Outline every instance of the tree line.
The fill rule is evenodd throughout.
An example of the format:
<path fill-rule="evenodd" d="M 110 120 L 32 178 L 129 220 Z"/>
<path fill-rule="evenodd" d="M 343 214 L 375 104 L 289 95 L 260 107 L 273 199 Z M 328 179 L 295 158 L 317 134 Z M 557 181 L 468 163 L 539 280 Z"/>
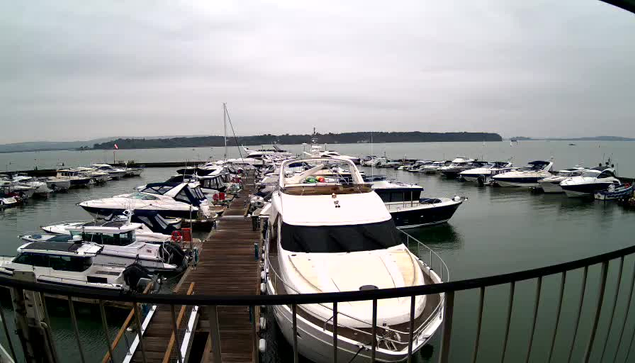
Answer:
<path fill-rule="evenodd" d="M 472 132 L 449 132 L 445 133 L 419 132 L 352 132 L 348 133 L 336 133 L 316 134 L 319 143 L 335 144 L 366 143 L 433 142 L 457 142 L 461 141 L 476 142 L 486 142 L 502 141 L 502 137 L 496 133 Z M 190 147 L 213 147 L 224 146 L 224 136 L 203 136 L 199 137 L 147 138 L 120 138 L 106 142 L 94 144 L 93 149 L 113 149 L 115 144 L 121 149 L 171 148 Z M 263 135 L 243 136 L 228 138 L 228 145 L 258 145 L 277 144 L 288 145 L 310 143 L 313 136 L 308 134 L 300 135 L 294 135 L 286 134 L 282 135 L 264 134 Z"/>

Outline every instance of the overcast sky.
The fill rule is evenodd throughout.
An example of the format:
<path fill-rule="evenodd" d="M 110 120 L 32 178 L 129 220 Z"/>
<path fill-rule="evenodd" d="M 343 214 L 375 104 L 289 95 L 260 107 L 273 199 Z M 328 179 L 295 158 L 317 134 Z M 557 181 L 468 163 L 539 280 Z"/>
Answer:
<path fill-rule="evenodd" d="M 318 1 L 233 2 L 205 1 L 2 1 L 0 9 L 0 143 L 40 140 L 80 140 L 112 136 L 222 135 L 222 102 L 227 102 L 238 134 L 279 133 L 311 133 L 313 125 L 321 132 L 368 131 L 495 131 L 505 136 L 570 136 L 615 135 L 635 137 L 635 15 L 596 0 L 552 0 Z"/>

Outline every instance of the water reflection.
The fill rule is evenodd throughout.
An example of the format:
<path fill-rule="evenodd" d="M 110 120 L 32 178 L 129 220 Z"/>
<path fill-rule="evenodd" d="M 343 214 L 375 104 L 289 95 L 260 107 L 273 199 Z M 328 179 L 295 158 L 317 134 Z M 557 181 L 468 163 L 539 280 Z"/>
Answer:
<path fill-rule="evenodd" d="M 450 250 L 456 250 L 461 249 L 464 242 L 460 233 L 450 224 L 446 223 L 439 225 L 405 230 L 406 232 L 415 238 L 434 249 L 437 251 Z"/>

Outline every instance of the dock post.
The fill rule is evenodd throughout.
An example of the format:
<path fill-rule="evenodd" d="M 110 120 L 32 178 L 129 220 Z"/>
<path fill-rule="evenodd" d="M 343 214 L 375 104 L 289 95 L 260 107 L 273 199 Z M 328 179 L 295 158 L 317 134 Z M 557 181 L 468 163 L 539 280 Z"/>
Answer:
<path fill-rule="evenodd" d="M 57 363 L 57 361 L 49 323 L 46 318 L 44 308 L 45 301 L 40 299 L 40 295 L 30 291 L 26 291 L 20 288 L 11 288 L 11 295 L 17 333 L 22 346 L 26 362 L 38 362 Z M 14 271 L 14 278 L 25 281 L 35 282 L 35 276 L 33 272 L 24 272 Z"/>

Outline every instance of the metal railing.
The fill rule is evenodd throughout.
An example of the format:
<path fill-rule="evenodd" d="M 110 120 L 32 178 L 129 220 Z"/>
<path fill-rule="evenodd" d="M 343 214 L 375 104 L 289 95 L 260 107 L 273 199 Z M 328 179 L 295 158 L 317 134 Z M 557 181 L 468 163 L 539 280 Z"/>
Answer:
<path fill-rule="evenodd" d="M 589 362 L 595 350 L 594 361 L 615 361 L 621 350 L 627 362 L 635 333 L 626 333 L 635 281 L 635 267 L 626 284 L 622 283 L 626 257 L 635 254 L 635 246 L 626 248 L 579 260 L 517 272 L 486 277 L 403 288 L 312 294 L 228 296 L 156 294 L 150 295 L 112 291 L 96 291 L 92 289 L 20 281 L 7 277 L 0 277 L 0 286 L 17 290 L 68 297 L 75 335 L 79 337 L 74 310 L 70 298 L 85 298 L 99 301 L 101 305 L 108 302 L 127 302 L 131 303 L 174 306 L 183 305 L 206 309 L 214 317 L 218 306 L 244 306 L 249 307 L 291 305 L 294 336 L 292 343 L 296 357 L 298 353 L 297 330 L 298 305 L 311 304 L 321 304 L 332 305 L 333 317 L 333 358 L 337 360 L 338 320 L 338 304 L 359 301 L 371 301 L 373 308 L 371 336 L 377 336 L 377 310 L 378 300 L 409 297 L 413 300 L 420 295 L 443 294 L 444 317 L 439 355 L 439 362 L 448 362 L 450 357 L 455 303 L 461 301 L 455 294 L 469 290 L 478 292 L 478 310 L 472 321 L 476 326 L 476 334 L 473 341 L 472 361 L 476 362 L 479 355 L 482 335 L 488 333 L 483 324 L 484 299 L 490 289 L 505 286 L 509 287 L 509 296 L 505 308 L 501 312 L 504 316 L 504 337 L 500 343 L 502 363 L 510 354 L 510 328 L 512 324 L 512 312 L 521 299 L 515 299 L 521 283 L 525 281 L 535 281 L 536 285 L 533 298 L 532 308 L 523 310 L 523 314 L 530 318 L 529 338 L 525 346 L 525 361 L 529 361 L 535 349 L 538 310 L 543 292 L 543 281 L 549 277 L 560 277 L 557 298 L 550 302 L 555 307 L 554 326 L 549 332 L 549 344 L 539 347 L 542 352 L 550 352 L 546 362 L 554 361 L 554 352 L 557 341 L 556 337 L 563 324 L 562 318 L 564 310 L 575 311 L 574 324 L 568 326 L 573 337 L 568 346 L 560 347 L 568 351 L 567 360 L 571 361 L 576 343 L 585 346 L 580 362 Z M 565 296 L 565 289 L 570 273 L 575 270 L 582 270 L 582 281 L 578 290 L 574 294 L 575 303 Z M 221 338 L 217 319 L 212 319 L 209 328 L 213 344 L 219 344 Z M 603 312 L 608 318 L 607 334 L 600 341 L 597 334 L 600 317 Z M 439 265 L 432 268 L 436 271 L 446 270 L 442 260 L 435 261 L 435 252 L 428 250 L 427 266 Z M 615 285 L 610 302 L 605 304 L 607 281 Z M 0 315 L 5 333 L 10 342 L 15 340 L 7 326 L 5 317 Z M 617 266 L 616 276 L 609 281 L 609 265 L 613 260 Z M 591 304 L 590 319 L 581 319 L 584 306 Z M 616 311 L 620 297 L 627 302 L 619 309 L 624 313 L 616 320 Z M 374 359 L 377 347 L 377 339 L 372 339 L 370 360 Z M 581 321 L 591 324 L 586 333 L 581 332 Z M 599 265 L 599 276 L 593 280 L 590 273 Z M 133 315 L 137 322 L 141 321 L 140 309 L 136 308 Z M 102 314 L 105 337 L 110 342 L 106 327 L 105 315 Z M 597 281 L 597 290 L 590 291 L 590 280 Z M 611 335 L 613 339 L 612 353 L 606 348 Z M 218 362 L 220 361 L 220 350 L 213 348 Z M 143 335 L 139 335 L 139 346 L 143 350 Z M 53 330 L 44 313 L 43 322 Z M 409 357 L 412 350 L 413 340 L 409 340 Z M 462 330 L 470 322 L 462 320 Z M 406 236 L 406 243 L 414 243 L 411 238 Z M 419 255 L 425 257 L 426 252 L 419 251 Z M 566 300 L 568 309 L 562 306 Z M 14 358 L 17 353 L 11 348 Z M 447 270 L 443 274 L 447 281 Z M 82 346 L 78 343 L 78 349 L 82 351 Z M 584 343 L 577 342 L 584 337 Z"/>

